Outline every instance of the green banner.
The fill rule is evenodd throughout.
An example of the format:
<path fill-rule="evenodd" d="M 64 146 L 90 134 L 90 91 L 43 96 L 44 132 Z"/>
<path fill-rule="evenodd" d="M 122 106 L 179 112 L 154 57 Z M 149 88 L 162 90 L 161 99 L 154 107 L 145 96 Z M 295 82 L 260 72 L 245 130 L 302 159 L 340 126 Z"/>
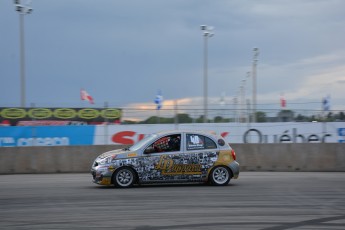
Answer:
<path fill-rule="evenodd" d="M 0 125 L 5 126 L 32 126 L 37 125 L 41 126 L 50 125 L 92 125 L 114 123 L 118 124 L 120 122 L 122 114 L 122 110 L 115 108 L 31 108 L 9 107 L 0 107 Z"/>

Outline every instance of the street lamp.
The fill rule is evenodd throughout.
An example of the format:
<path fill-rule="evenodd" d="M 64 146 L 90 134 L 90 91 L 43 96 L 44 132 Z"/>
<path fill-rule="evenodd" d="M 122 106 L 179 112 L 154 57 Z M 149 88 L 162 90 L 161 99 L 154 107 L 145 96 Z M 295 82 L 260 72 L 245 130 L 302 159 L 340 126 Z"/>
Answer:
<path fill-rule="evenodd" d="M 207 73 L 208 69 L 208 57 L 207 42 L 208 38 L 213 36 L 214 35 L 213 31 L 212 33 L 213 27 L 205 25 L 201 25 L 200 27 L 203 32 L 204 40 L 204 96 L 203 94 L 204 100 L 204 123 L 207 123 L 207 117 L 208 107 L 207 109 L 208 104 L 207 100 L 208 96 L 208 91 L 207 93 L 208 87 Z"/>
<path fill-rule="evenodd" d="M 25 71 L 25 57 L 24 36 L 24 15 L 32 13 L 33 9 L 30 6 L 32 1 L 14 0 L 15 8 L 18 13 L 19 13 L 20 19 L 20 72 L 21 92 L 21 107 L 25 107 L 26 104 L 25 99 Z"/>
<path fill-rule="evenodd" d="M 250 113 L 250 99 L 247 100 L 246 98 L 246 94 L 244 98 L 245 102 L 244 101 L 245 105 L 247 102 L 246 112 L 247 110 L 247 118 L 249 123 L 251 122 Z M 246 75 L 246 79 L 245 79 L 246 81 L 245 84 L 247 81 L 249 86 L 249 82 L 251 77 L 251 72 L 248 71 Z M 244 89 L 244 93 L 249 92 L 249 89 L 247 90 L 248 89 Z M 249 94 L 248 97 L 249 99 Z M 246 88 L 246 85 L 245 86 Z"/>
<path fill-rule="evenodd" d="M 238 98 L 238 94 L 237 92 L 234 98 L 233 97 L 234 107 L 234 122 L 237 123 L 238 121 L 238 114 L 237 110 Z"/>
<path fill-rule="evenodd" d="M 253 83 L 253 97 L 252 101 L 253 107 L 253 115 L 252 113 L 253 119 L 253 123 L 257 122 L 256 121 L 256 108 L 257 102 L 256 98 L 257 90 L 257 86 L 256 79 L 257 81 L 256 70 L 257 64 L 259 52 L 259 49 L 257 48 L 253 48 L 253 65 L 252 69 Z"/>
<path fill-rule="evenodd" d="M 246 80 L 244 79 L 243 78 L 242 83 L 240 87 L 240 123 L 243 122 L 245 122 L 245 102 L 246 98 L 245 93 L 245 88 Z"/>

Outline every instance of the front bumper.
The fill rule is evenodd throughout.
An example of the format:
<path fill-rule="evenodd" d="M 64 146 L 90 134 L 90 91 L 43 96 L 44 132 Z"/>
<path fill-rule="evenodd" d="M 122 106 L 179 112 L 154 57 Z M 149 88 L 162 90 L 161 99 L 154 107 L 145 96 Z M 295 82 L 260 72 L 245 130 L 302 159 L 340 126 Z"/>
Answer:
<path fill-rule="evenodd" d="M 112 184 L 111 180 L 112 176 L 114 170 L 108 168 L 110 167 L 107 166 L 97 166 L 91 168 L 92 180 L 95 183 L 101 185 L 110 185 Z"/>
<path fill-rule="evenodd" d="M 238 178 L 240 169 L 239 169 L 240 167 L 238 162 L 236 161 L 232 161 L 228 166 L 231 170 L 233 174 L 233 178 L 236 179 Z"/>

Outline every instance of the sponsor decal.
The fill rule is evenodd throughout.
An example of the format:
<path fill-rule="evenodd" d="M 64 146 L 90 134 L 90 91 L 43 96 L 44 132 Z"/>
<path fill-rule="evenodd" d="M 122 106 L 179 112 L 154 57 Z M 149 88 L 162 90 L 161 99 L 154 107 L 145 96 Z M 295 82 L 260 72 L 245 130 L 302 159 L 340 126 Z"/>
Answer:
<path fill-rule="evenodd" d="M 14 126 L 10 127 L 4 127 L 0 129 L 0 146 L 8 147 L 23 146 L 55 146 L 78 145 L 92 145 L 95 127 L 93 126 L 28 126 Z"/>
<path fill-rule="evenodd" d="M 108 170 L 112 172 L 115 171 L 115 167 L 112 165 L 108 167 Z M 105 169 L 104 171 L 106 171 Z"/>
<path fill-rule="evenodd" d="M 52 116 L 52 111 L 50 109 L 42 108 L 35 108 L 33 109 L 29 109 L 28 112 L 28 117 L 34 119 L 44 119 L 48 118 Z"/>
<path fill-rule="evenodd" d="M 19 138 L 17 142 L 17 146 L 65 146 L 70 144 L 70 141 L 68 137 L 46 137 L 42 138 L 41 137 L 37 138 Z"/>
<path fill-rule="evenodd" d="M 12 137 L 0 137 L 0 146 L 4 146 L 8 147 L 15 146 L 16 142 L 15 144 L 15 139 Z"/>
<path fill-rule="evenodd" d="M 204 148 L 204 144 L 203 140 L 198 136 L 200 135 L 187 135 L 188 142 L 187 143 L 187 149 L 189 150 L 202 149 Z"/>
<path fill-rule="evenodd" d="M 130 153 L 126 156 L 131 157 L 136 157 L 137 155 L 137 153 Z"/>
<path fill-rule="evenodd" d="M 85 108 L 87 109 L 83 109 L 79 110 L 78 114 L 80 118 L 87 119 L 93 119 L 99 116 L 99 111 L 98 111 L 95 109 Z"/>
<path fill-rule="evenodd" d="M 341 143 L 345 143 L 345 128 L 338 128 L 338 135 L 339 137 L 338 142 Z"/>
<path fill-rule="evenodd" d="M 144 138 L 145 135 L 143 134 L 139 134 L 137 135 L 137 133 L 133 131 L 122 131 L 117 133 L 112 136 L 112 141 L 117 144 L 130 145 L 132 145 L 137 142 Z M 138 138 L 134 138 L 136 135 L 137 137 Z"/>
<path fill-rule="evenodd" d="M 19 121 L 17 124 L 17 126 L 57 126 L 74 125 L 87 125 L 87 122 L 77 121 L 73 121 L 65 120 L 67 121 L 55 120 L 35 120 L 33 121 Z"/>
<path fill-rule="evenodd" d="M 117 119 L 121 117 L 121 111 L 117 109 L 116 109 L 106 108 L 108 109 L 103 109 L 100 114 L 103 118 L 108 119 Z"/>
<path fill-rule="evenodd" d="M 24 118 L 27 114 L 25 110 L 24 109 L 16 108 L 6 108 L 1 110 L 1 116 L 6 119 L 17 119 Z"/>
<path fill-rule="evenodd" d="M 0 108 L 0 126 L 26 126 L 35 125 L 30 122 L 43 121 L 45 122 L 35 124 L 37 125 L 45 126 L 46 125 L 77 125 L 86 124 L 84 125 L 111 123 L 120 124 L 120 121 L 122 113 L 122 109 L 110 108 L 101 109 L 97 108 Z M 48 121 L 52 121 L 51 123 Z"/>
<path fill-rule="evenodd" d="M 345 134 L 345 128 L 338 128 L 338 136 L 343 136 L 344 138 Z"/>
<path fill-rule="evenodd" d="M 70 119 L 76 117 L 77 113 L 74 109 L 66 108 L 59 108 L 54 110 L 54 115 L 56 118 L 65 119 Z"/>
<path fill-rule="evenodd" d="M 163 176 L 164 175 L 172 175 L 191 174 L 195 175 L 196 174 L 201 174 L 201 168 L 202 170 L 201 164 L 175 164 L 173 160 L 168 155 L 165 155 L 161 156 L 159 161 L 157 165 L 155 167 L 156 170 L 161 170 Z"/>

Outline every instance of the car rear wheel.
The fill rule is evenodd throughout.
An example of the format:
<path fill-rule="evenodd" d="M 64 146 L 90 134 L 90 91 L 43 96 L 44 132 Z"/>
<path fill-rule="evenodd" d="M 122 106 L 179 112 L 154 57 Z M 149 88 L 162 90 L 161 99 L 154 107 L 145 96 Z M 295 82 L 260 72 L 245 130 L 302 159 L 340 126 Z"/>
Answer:
<path fill-rule="evenodd" d="M 213 169 L 212 170 L 210 174 L 210 184 L 213 185 L 219 186 L 226 185 L 228 184 L 231 178 L 231 173 L 228 168 L 227 168 L 223 166 L 218 166 Z"/>
<path fill-rule="evenodd" d="M 122 188 L 126 188 L 131 187 L 134 183 L 136 179 L 136 175 L 134 171 L 130 168 L 124 167 L 125 168 L 121 168 L 116 171 L 113 176 L 113 182 L 116 188 L 117 187 Z"/>

